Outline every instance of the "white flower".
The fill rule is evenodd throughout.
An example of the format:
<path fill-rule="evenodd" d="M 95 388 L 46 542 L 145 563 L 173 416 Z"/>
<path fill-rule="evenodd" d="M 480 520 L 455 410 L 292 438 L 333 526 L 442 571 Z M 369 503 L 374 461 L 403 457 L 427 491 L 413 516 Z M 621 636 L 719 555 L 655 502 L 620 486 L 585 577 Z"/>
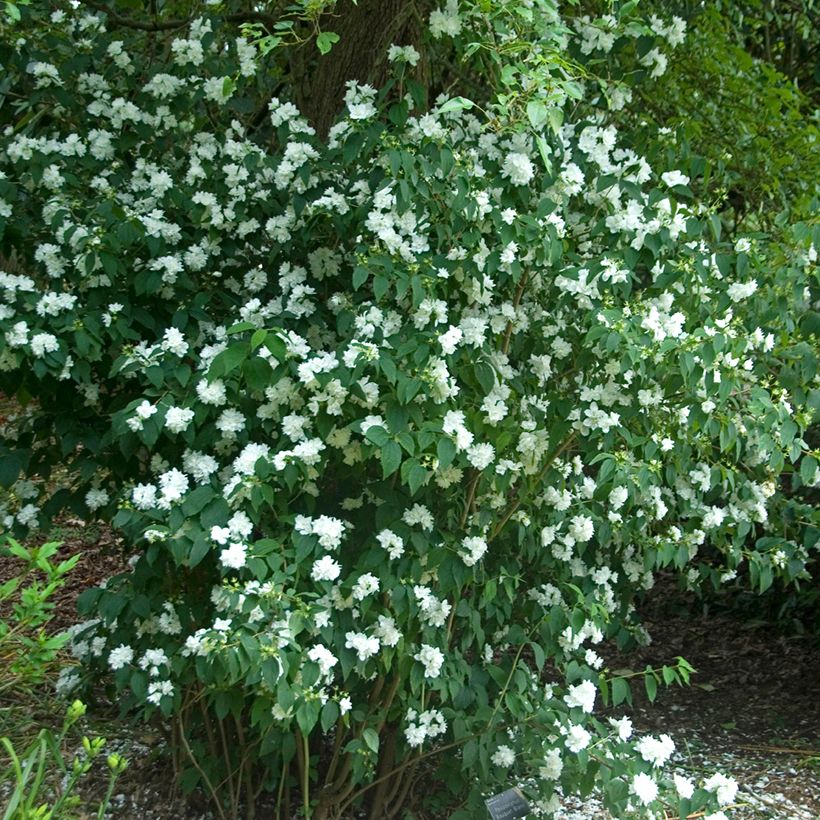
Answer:
<path fill-rule="evenodd" d="M 176 468 L 174 468 L 162 474 L 159 478 L 160 489 L 162 496 L 160 502 L 160 506 L 167 509 L 171 503 L 180 500 L 187 491 L 189 487 L 189 481 L 187 476 Z"/>
<path fill-rule="evenodd" d="M 219 406 L 227 401 L 224 383 L 218 379 L 211 382 L 203 381 L 197 382 L 196 391 L 199 398 L 204 404 Z"/>
<path fill-rule="evenodd" d="M 165 422 L 165 427 L 172 433 L 180 433 L 187 429 L 194 417 L 194 411 L 188 408 L 170 407 L 166 413 Z"/>
<path fill-rule="evenodd" d="M 95 511 L 108 503 L 109 499 L 109 495 L 104 489 L 92 489 L 85 495 L 85 503 L 91 511 Z"/>
<path fill-rule="evenodd" d="M 691 178 L 681 173 L 678 169 L 661 174 L 662 181 L 669 187 L 680 185 L 687 186 Z"/>
<path fill-rule="evenodd" d="M 443 354 L 448 355 L 453 354 L 463 337 L 463 332 L 459 327 L 451 325 L 446 332 L 438 337 L 438 341 L 442 348 Z"/>
<path fill-rule="evenodd" d="M 143 401 L 135 410 L 136 416 L 141 420 L 146 420 L 152 416 L 157 412 L 157 407 L 146 400 Z"/>
<path fill-rule="evenodd" d="M 486 540 L 477 536 L 472 537 L 466 537 L 462 540 L 461 545 L 466 552 L 459 552 L 466 566 L 474 566 L 484 555 L 488 548 Z"/>
<path fill-rule="evenodd" d="M 173 685 L 171 681 L 156 681 L 149 683 L 148 689 L 147 700 L 156 705 L 160 704 L 162 697 L 173 695 L 174 689 Z"/>
<path fill-rule="evenodd" d="M 111 651 L 109 655 L 108 662 L 111 669 L 115 671 L 131 663 L 133 659 L 134 655 L 133 649 L 129 646 L 122 644 Z"/>
<path fill-rule="evenodd" d="M 339 577 L 341 570 L 341 565 L 327 555 L 314 562 L 311 572 L 311 577 L 316 581 L 332 581 Z"/>
<path fill-rule="evenodd" d="M 443 653 L 437 648 L 426 644 L 422 644 L 419 652 L 414 655 L 414 659 L 422 663 L 425 668 L 425 677 L 432 678 L 437 678 L 440 674 L 444 659 Z"/>
<path fill-rule="evenodd" d="M 444 35 L 455 37 L 461 32 L 462 24 L 458 11 L 458 0 L 448 0 L 444 9 L 437 9 L 430 13 L 429 24 L 431 34 L 437 39 Z"/>
<path fill-rule="evenodd" d="M 16 517 L 19 523 L 25 526 L 29 526 L 34 523 L 39 512 L 39 508 L 32 504 L 27 504 L 19 511 Z"/>
<path fill-rule="evenodd" d="M 708 778 L 704 783 L 704 788 L 710 791 L 716 792 L 716 794 L 719 804 L 723 806 L 733 802 L 738 790 L 738 785 L 734 778 L 728 777 L 721 773 L 717 773 Z"/>
<path fill-rule="evenodd" d="M 733 302 L 738 302 L 747 299 L 755 293 L 759 285 L 755 279 L 745 283 L 736 282 L 729 285 L 727 289 L 727 294 Z"/>
<path fill-rule="evenodd" d="M 419 525 L 425 531 L 431 531 L 434 525 L 434 519 L 429 509 L 423 505 L 415 504 L 412 508 L 404 512 L 401 520 L 409 526 Z"/>
<path fill-rule="evenodd" d="M 632 783 L 632 791 L 642 805 L 649 805 L 657 798 L 658 792 L 658 787 L 654 780 L 648 775 L 642 772 L 634 776 Z"/>
<path fill-rule="evenodd" d="M 154 508 L 157 503 L 157 487 L 152 484 L 138 484 L 132 491 L 132 502 L 137 509 L 146 510 Z"/>
<path fill-rule="evenodd" d="M 399 558 L 404 552 L 404 543 L 402 538 L 389 529 L 384 529 L 375 537 L 381 547 L 386 550 L 390 558 Z"/>
<path fill-rule="evenodd" d="M 580 707 L 584 713 L 591 713 L 594 707 L 594 703 L 597 693 L 597 689 L 591 681 L 583 681 L 579 684 L 570 686 L 567 693 L 564 697 L 565 703 L 571 708 Z"/>
<path fill-rule="evenodd" d="M 163 341 L 161 345 L 162 349 L 180 357 L 185 356 L 188 351 L 189 347 L 182 333 L 177 328 L 173 328 L 166 329 L 163 337 Z"/>
<path fill-rule="evenodd" d="M 563 770 L 564 766 L 559 748 L 552 748 L 546 754 L 544 760 L 544 765 L 540 767 L 539 772 L 540 777 L 547 780 L 555 780 L 559 779 Z"/>
<path fill-rule="evenodd" d="M 216 428 L 225 436 L 229 438 L 234 437 L 245 428 L 246 422 L 245 418 L 242 413 L 232 408 L 229 408 L 222 411 L 215 423 Z"/>
<path fill-rule="evenodd" d="M 414 67 L 418 64 L 421 55 L 412 45 L 400 46 L 393 44 L 388 51 L 388 60 L 391 62 L 406 62 Z"/>
<path fill-rule="evenodd" d="M 234 94 L 234 83 L 230 77 L 225 76 L 221 77 L 208 78 L 202 85 L 205 98 L 220 105 L 227 101 Z"/>
<path fill-rule="evenodd" d="M 354 586 L 352 592 L 352 596 L 354 600 L 360 601 L 379 590 L 379 580 L 372 573 L 366 573 L 359 577 Z"/>
<path fill-rule="evenodd" d="M 30 343 L 32 352 L 36 357 L 41 358 L 47 353 L 59 351 L 59 344 L 57 338 L 53 335 L 49 333 L 37 333 L 32 338 Z"/>
<path fill-rule="evenodd" d="M 339 519 L 323 515 L 312 521 L 312 533 L 318 537 L 318 541 L 320 545 L 328 549 L 338 549 L 345 531 L 345 522 Z"/>
<path fill-rule="evenodd" d="M 221 551 L 219 558 L 223 566 L 234 569 L 240 569 L 245 566 L 247 558 L 247 546 L 239 542 L 233 542 L 228 548 Z"/>
<path fill-rule="evenodd" d="M 694 783 L 690 780 L 679 775 L 680 774 L 676 774 L 672 777 L 678 794 L 682 799 L 690 799 L 694 791 Z"/>
<path fill-rule="evenodd" d="M 623 741 L 627 740 L 632 736 L 633 728 L 630 718 L 626 717 L 623 717 L 619 719 L 610 718 L 608 719 L 610 724 L 617 732 L 619 740 Z"/>
<path fill-rule="evenodd" d="M 500 745 L 491 757 L 491 761 L 494 765 L 502 767 L 508 767 L 514 764 L 515 758 L 515 754 L 511 748 L 506 745 Z"/>
<path fill-rule="evenodd" d="M 567 734 L 565 743 L 569 751 L 573 753 L 578 753 L 589 745 L 591 739 L 591 735 L 586 729 L 579 725 L 572 725 Z"/>
<path fill-rule="evenodd" d="M 384 646 L 391 647 L 397 645 L 401 638 L 401 634 L 396 627 L 394 619 L 380 614 L 377 625 L 374 631 Z"/>
<path fill-rule="evenodd" d="M 645 761 L 649 762 L 655 767 L 662 767 L 674 752 L 675 746 L 670 736 L 666 734 L 662 734 L 657 738 L 650 736 L 646 736 L 636 743 L 635 747 Z"/>
<path fill-rule="evenodd" d="M 447 724 L 441 712 L 437 710 L 426 710 L 419 715 L 414 709 L 409 709 L 407 713 L 408 726 L 404 733 L 408 743 L 412 747 L 420 746 L 426 738 L 433 738 L 446 732 Z"/>
<path fill-rule="evenodd" d="M 483 470 L 493 462 L 495 455 L 495 450 L 491 444 L 486 443 L 471 445 L 467 450 L 467 459 L 476 469 Z"/>
<path fill-rule="evenodd" d="M 317 645 L 308 650 L 308 658 L 319 666 L 322 675 L 327 676 L 331 671 L 333 667 L 337 664 L 338 660 L 324 645 Z"/>
<path fill-rule="evenodd" d="M 360 661 L 365 661 L 377 653 L 380 648 L 380 642 L 377 636 L 368 636 L 364 633 L 358 633 L 350 631 L 346 633 L 346 648 L 350 648 L 355 650 Z"/>
<path fill-rule="evenodd" d="M 628 499 L 629 493 L 626 487 L 619 486 L 612 489 L 609 496 L 609 502 L 611 507 L 615 510 L 620 509 Z"/>
<path fill-rule="evenodd" d="M 592 519 L 586 516 L 579 515 L 572 517 L 568 531 L 569 533 L 576 542 L 584 543 L 590 540 L 594 534 L 594 525 Z"/>
<path fill-rule="evenodd" d="M 535 171 L 534 166 L 532 162 L 527 155 L 519 152 L 511 152 L 505 156 L 502 166 L 501 176 L 509 179 L 513 185 L 526 185 L 533 179 Z"/>

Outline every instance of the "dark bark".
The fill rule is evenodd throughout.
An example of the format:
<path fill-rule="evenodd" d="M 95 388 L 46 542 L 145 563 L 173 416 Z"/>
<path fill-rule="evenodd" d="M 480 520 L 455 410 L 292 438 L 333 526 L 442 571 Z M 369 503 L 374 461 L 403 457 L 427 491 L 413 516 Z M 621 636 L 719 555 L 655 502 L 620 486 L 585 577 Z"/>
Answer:
<path fill-rule="evenodd" d="M 342 108 L 346 84 L 350 79 L 380 87 L 390 74 L 387 54 L 390 44 L 412 45 L 421 51 L 420 44 L 429 11 L 428 0 L 359 0 L 357 4 L 349 0 L 340 0 L 332 14 L 325 15 L 321 22 L 322 30 L 336 32 L 340 38 L 327 55 L 318 55 L 313 42 L 306 43 L 294 56 L 292 71 L 299 108 L 324 138 Z M 422 77 L 427 72 L 421 63 L 413 76 Z"/>

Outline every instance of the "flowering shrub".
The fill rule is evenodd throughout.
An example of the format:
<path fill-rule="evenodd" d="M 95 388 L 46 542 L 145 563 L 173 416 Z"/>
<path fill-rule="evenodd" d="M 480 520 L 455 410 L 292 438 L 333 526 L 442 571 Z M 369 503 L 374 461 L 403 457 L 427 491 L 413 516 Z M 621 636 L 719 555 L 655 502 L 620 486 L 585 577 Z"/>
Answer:
<path fill-rule="evenodd" d="M 2 456 L 6 524 L 22 534 L 64 507 L 111 520 L 137 549 L 130 572 L 84 594 L 73 646 L 89 677 L 107 674 L 125 708 L 172 719 L 188 785 L 206 788 L 225 817 L 269 789 L 283 802 L 298 790 L 305 817 L 340 817 L 363 805 L 374 819 L 398 814 L 415 780 L 435 770 L 458 817 L 471 817 L 487 793 L 515 779 L 544 814 L 554 810 L 562 793 L 600 789 L 616 817 L 665 805 L 684 814 L 733 800 L 732 782 L 713 777 L 697 784 L 662 773 L 674 747 L 667 735 L 633 740 L 629 719 L 598 719 L 595 706 L 627 700 L 630 682 L 605 670 L 596 645 L 644 636 L 631 607 L 659 568 L 675 566 L 689 582 L 724 581 L 746 566 L 759 587 L 801 577 L 815 538 L 798 522 L 778 519 L 780 473 L 811 486 L 818 464 L 801 437 L 817 404 L 814 356 L 793 325 L 811 306 L 817 231 L 799 230 L 781 268 L 762 266 L 761 238 L 721 242 L 720 222 L 696 201 L 674 159 L 656 168 L 620 141 L 607 113 L 631 99 L 624 78 L 658 76 L 684 33 L 681 20 L 580 17 L 563 24 L 550 3 L 449 3 L 430 14 L 430 48 L 482 64 L 495 84 L 486 100 L 443 95 L 426 111 L 412 45 L 390 50 L 396 77 L 382 90 L 349 82 L 342 114 L 324 141 L 281 92 L 255 115 L 271 81 L 257 66 L 286 47 L 234 28 L 225 9 L 179 25 L 147 61 L 142 30 L 107 26 L 105 15 L 67 7 L 6 39 L 2 56 L 25 103 L 5 132 L 0 157 L 0 221 L 10 270 L 1 274 L 0 389 L 27 400 Z M 646 689 L 689 678 L 683 663 L 646 673 Z M 58 465 L 70 478 L 64 488 L 36 484 Z"/>

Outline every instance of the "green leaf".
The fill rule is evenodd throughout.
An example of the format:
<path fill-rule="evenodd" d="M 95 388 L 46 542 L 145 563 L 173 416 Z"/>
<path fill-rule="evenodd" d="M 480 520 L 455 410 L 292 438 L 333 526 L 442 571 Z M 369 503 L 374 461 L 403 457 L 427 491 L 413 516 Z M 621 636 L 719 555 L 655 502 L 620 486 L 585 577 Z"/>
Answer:
<path fill-rule="evenodd" d="M 333 45 L 339 41 L 340 37 L 337 33 L 329 31 L 321 32 L 317 37 L 317 46 L 321 54 L 324 55 L 328 54 L 331 50 Z"/>
<path fill-rule="evenodd" d="M 616 678 L 611 681 L 612 695 L 612 702 L 613 706 L 617 706 L 625 701 L 631 701 L 631 690 L 628 681 L 623 678 Z"/>
<path fill-rule="evenodd" d="M 187 564 L 190 568 L 197 567 L 205 557 L 211 550 L 211 544 L 209 540 L 203 536 L 194 541 L 193 546 L 189 554 Z"/>
<path fill-rule="evenodd" d="M 213 500 L 215 493 L 211 487 L 207 486 L 199 486 L 187 495 L 182 505 L 182 510 L 186 517 L 192 517 L 198 514 Z"/>
<path fill-rule="evenodd" d="M 722 230 L 722 222 L 720 217 L 716 214 L 711 214 L 709 217 L 709 221 L 711 230 L 716 242 L 720 242 Z"/>
<path fill-rule="evenodd" d="M 457 96 L 445 102 L 439 109 L 439 113 L 448 113 L 461 110 L 468 110 L 474 108 L 474 103 L 470 100 L 461 96 Z"/>
<path fill-rule="evenodd" d="M 320 720 L 323 732 L 327 732 L 335 724 L 339 717 L 340 711 L 337 703 L 332 700 L 328 700 L 322 709 Z"/>
<path fill-rule="evenodd" d="M 398 443 L 394 441 L 388 441 L 382 446 L 380 455 L 383 472 L 383 476 L 386 478 L 397 470 L 401 462 L 401 449 Z"/>
<path fill-rule="evenodd" d="M 210 374 L 217 377 L 228 374 L 237 369 L 248 356 L 249 349 L 247 343 L 241 343 L 232 345 L 216 356 L 211 365 Z"/>
<path fill-rule="evenodd" d="M 556 134 L 559 132 L 563 122 L 563 110 L 554 107 L 549 109 L 548 114 L 548 121 L 551 128 Z"/>
<path fill-rule="evenodd" d="M 549 157 L 550 149 L 546 140 L 541 134 L 536 137 L 536 144 L 539 150 L 540 155 L 545 168 L 548 174 L 552 174 L 553 168 L 552 163 Z"/>
<path fill-rule="evenodd" d="M 622 4 L 618 11 L 618 17 L 623 18 L 633 11 L 638 5 L 640 0 L 627 0 L 629 1 Z"/>
<path fill-rule="evenodd" d="M 475 375 L 485 394 L 489 394 L 495 385 L 495 374 L 493 368 L 488 364 L 484 362 L 479 362 L 474 365 Z"/>
<path fill-rule="evenodd" d="M 362 737 L 366 745 L 374 752 L 378 752 L 379 746 L 379 737 L 376 731 L 369 727 L 363 730 Z"/>
<path fill-rule="evenodd" d="M 802 458 L 800 468 L 800 473 L 801 479 L 805 485 L 809 485 L 813 483 L 818 466 L 817 460 L 813 456 L 807 455 Z"/>
<path fill-rule="evenodd" d="M 390 439 L 389 432 L 382 427 L 377 425 L 369 426 L 365 434 L 365 438 L 372 442 L 379 447 L 383 447 Z"/>
<path fill-rule="evenodd" d="M 457 452 L 455 444 L 451 438 L 444 436 L 438 440 L 437 447 L 437 454 L 440 468 L 445 468 L 451 464 Z"/>
<path fill-rule="evenodd" d="M 353 273 L 352 282 L 354 289 L 357 289 L 368 280 L 369 272 L 366 268 L 360 266 L 355 268 Z"/>
<path fill-rule="evenodd" d="M 543 101 L 537 100 L 531 100 L 527 105 L 526 109 L 528 118 L 532 127 L 536 130 L 540 131 L 547 122 L 548 114 L 548 110 L 546 105 Z"/>
<path fill-rule="evenodd" d="M 267 337 L 268 331 L 263 328 L 259 328 L 252 334 L 250 346 L 252 351 L 254 351 L 262 345 Z"/>
<path fill-rule="evenodd" d="M 648 698 L 652 703 L 656 699 L 658 684 L 653 672 L 647 671 L 644 678 L 646 693 Z"/>
<path fill-rule="evenodd" d="M 226 76 L 223 81 L 222 90 L 222 96 L 227 99 L 233 94 L 236 88 L 236 84 L 233 78 Z"/>
<path fill-rule="evenodd" d="M 415 464 L 410 471 L 408 479 L 408 484 L 411 494 L 415 494 L 425 481 L 427 477 L 427 470 L 419 464 Z"/>

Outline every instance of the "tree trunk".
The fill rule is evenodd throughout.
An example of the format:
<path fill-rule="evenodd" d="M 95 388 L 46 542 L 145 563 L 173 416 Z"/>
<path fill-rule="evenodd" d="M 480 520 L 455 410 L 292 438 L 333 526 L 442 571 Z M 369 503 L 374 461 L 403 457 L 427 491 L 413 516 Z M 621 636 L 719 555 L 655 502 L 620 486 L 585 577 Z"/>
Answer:
<path fill-rule="evenodd" d="M 380 87 L 390 74 L 387 53 L 391 44 L 419 46 L 428 15 L 427 0 L 346 0 L 341 0 L 332 14 L 325 15 L 321 22 L 321 30 L 336 32 L 340 38 L 328 54 L 318 56 L 308 64 L 316 44 L 312 42 L 298 50 L 292 65 L 293 76 L 299 108 L 316 129 L 321 138 L 325 138 L 335 119 L 342 109 L 346 83 L 351 80 Z M 418 74 L 425 74 L 423 69 Z"/>

